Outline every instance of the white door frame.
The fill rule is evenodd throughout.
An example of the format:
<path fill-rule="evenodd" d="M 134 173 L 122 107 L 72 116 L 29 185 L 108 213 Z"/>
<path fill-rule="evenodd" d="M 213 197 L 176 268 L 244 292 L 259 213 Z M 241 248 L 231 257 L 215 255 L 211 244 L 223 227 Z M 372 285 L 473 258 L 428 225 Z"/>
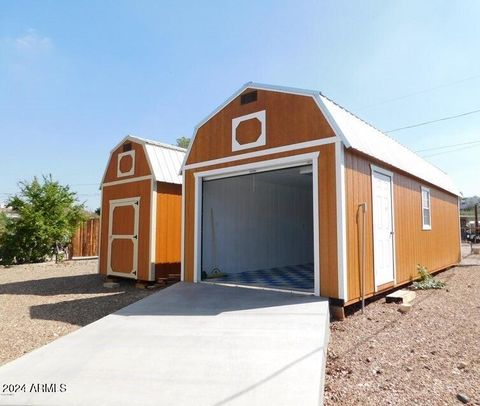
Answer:
<path fill-rule="evenodd" d="M 273 159 L 234 166 L 216 169 L 195 173 L 195 191 L 194 246 L 194 263 L 193 276 L 194 282 L 201 282 L 201 261 L 202 243 L 201 233 L 203 180 L 207 178 L 212 179 L 231 177 L 258 172 L 276 170 L 291 167 L 305 165 L 312 165 L 312 183 L 313 205 L 313 227 L 314 249 L 314 296 L 320 296 L 320 269 L 319 236 L 319 199 L 318 176 L 318 166 L 319 152 L 288 156 L 283 158 Z"/>
<path fill-rule="evenodd" d="M 131 197 L 133 198 L 113 199 L 109 201 L 109 222 L 108 245 L 107 271 L 107 275 L 111 275 L 131 278 L 136 279 L 138 278 L 138 240 L 139 218 L 140 197 Z M 130 239 L 133 244 L 133 269 L 131 273 L 114 272 L 111 267 L 111 247 L 114 239 Z M 133 206 L 134 210 L 134 232 L 133 236 L 129 235 L 112 235 L 113 223 L 113 212 L 116 207 L 121 207 L 123 206 Z"/>
<path fill-rule="evenodd" d="M 393 279 L 394 287 L 396 284 L 396 247 L 395 242 L 396 238 L 395 229 L 395 218 L 394 195 L 394 173 L 390 171 L 372 164 L 371 165 L 371 183 L 372 205 L 372 240 L 374 252 L 373 253 L 373 258 L 374 284 L 375 292 L 378 292 L 377 275 L 375 269 L 375 228 L 373 223 L 375 206 L 374 199 L 374 172 L 390 177 L 390 188 L 391 204 L 391 208 L 392 240 L 392 257 L 393 275 Z"/>

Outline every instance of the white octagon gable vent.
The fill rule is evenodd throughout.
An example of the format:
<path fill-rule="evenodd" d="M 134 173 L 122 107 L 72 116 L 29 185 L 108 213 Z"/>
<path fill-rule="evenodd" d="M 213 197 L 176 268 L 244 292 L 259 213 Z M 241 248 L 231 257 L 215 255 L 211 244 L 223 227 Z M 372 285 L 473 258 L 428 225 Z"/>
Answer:
<path fill-rule="evenodd" d="M 259 111 L 232 119 L 232 151 L 237 151 L 266 145 L 266 110 Z M 246 142 L 241 138 L 245 138 L 249 141 Z M 247 133 L 241 128 L 245 127 Z"/>

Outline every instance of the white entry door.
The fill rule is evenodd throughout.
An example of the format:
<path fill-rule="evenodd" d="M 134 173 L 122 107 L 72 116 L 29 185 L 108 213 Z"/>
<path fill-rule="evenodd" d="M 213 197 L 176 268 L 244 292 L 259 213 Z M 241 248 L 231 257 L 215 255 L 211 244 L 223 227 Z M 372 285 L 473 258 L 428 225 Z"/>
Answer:
<path fill-rule="evenodd" d="M 389 283 L 394 281 L 394 242 L 392 184 L 392 174 L 386 171 L 372 168 L 373 225 L 374 243 L 374 275 L 376 288 L 384 284 Z"/>

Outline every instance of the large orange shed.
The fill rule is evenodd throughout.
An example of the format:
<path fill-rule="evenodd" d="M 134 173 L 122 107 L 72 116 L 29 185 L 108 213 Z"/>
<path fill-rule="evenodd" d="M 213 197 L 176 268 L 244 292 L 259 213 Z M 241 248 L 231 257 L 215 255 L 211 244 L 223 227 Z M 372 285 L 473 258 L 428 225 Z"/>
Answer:
<path fill-rule="evenodd" d="M 184 190 L 184 214 L 182 277 L 185 281 L 249 286 L 319 295 L 330 298 L 334 305 L 344 306 L 407 283 L 417 278 L 416 264 L 425 265 L 432 273 L 458 263 L 460 256 L 458 190 L 446 174 L 391 138 L 363 121 L 317 91 L 247 83 L 197 126 L 182 167 Z"/>
<path fill-rule="evenodd" d="M 179 171 L 185 152 L 182 148 L 132 136 L 126 136 L 111 152 L 101 185 L 102 199 L 101 210 L 99 269 L 100 274 L 131 278 L 143 281 L 152 281 L 173 273 L 180 273 L 181 247 L 181 206 L 182 184 Z"/>

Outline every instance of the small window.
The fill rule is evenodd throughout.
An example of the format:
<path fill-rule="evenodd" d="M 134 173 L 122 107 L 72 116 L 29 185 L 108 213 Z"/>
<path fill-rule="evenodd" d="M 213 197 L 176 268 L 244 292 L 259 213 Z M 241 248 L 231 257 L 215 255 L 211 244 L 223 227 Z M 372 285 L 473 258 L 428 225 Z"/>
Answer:
<path fill-rule="evenodd" d="M 431 212 L 430 193 L 430 189 L 423 187 L 421 187 L 422 203 L 422 229 L 425 230 L 431 230 Z"/>
<path fill-rule="evenodd" d="M 132 144 L 130 143 L 126 143 L 124 144 L 123 145 L 123 152 L 126 152 L 132 150 Z"/>

